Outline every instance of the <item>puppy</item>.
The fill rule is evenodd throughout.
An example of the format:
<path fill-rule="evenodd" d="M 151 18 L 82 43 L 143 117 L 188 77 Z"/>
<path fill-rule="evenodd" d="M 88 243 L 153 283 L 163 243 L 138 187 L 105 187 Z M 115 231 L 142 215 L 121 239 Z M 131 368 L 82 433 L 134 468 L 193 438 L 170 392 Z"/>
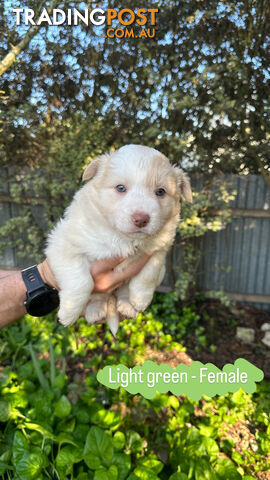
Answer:
<path fill-rule="evenodd" d="M 118 328 L 119 313 L 128 318 L 135 318 L 139 312 L 144 311 L 151 302 L 155 288 L 161 283 L 165 272 L 165 260 L 166 254 L 174 239 L 180 212 L 180 196 L 192 202 L 192 193 L 188 179 L 181 169 L 171 165 L 166 157 L 155 149 L 138 145 L 127 145 L 112 153 L 103 155 L 91 161 L 83 173 L 83 181 L 89 180 L 75 195 L 71 204 L 65 211 L 64 218 L 60 220 L 49 236 L 45 252 L 60 289 L 60 298 L 59 321 L 66 326 L 73 324 L 83 312 L 87 321 L 91 323 L 106 319 L 114 336 Z M 91 265 L 95 260 L 119 256 L 127 259 L 117 267 L 123 270 L 130 262 L 146 252 L 152 252 L 151 258 L 139 273 L 127 283 L 119 288 L 113 294 L 92 294 L 94 283 L 90 273 Z"/>

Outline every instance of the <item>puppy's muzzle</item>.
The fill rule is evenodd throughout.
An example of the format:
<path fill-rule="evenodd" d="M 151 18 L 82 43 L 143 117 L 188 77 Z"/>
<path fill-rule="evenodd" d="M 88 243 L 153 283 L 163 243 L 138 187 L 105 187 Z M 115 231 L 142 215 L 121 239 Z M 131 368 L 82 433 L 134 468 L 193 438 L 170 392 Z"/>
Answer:
<path fill-rule="evenodd" d="M 134 212 L 131 217 L 134 225 L 139 228 L 143 228 L 144 227 L 148 224 L 150 220 L 150 216 L 144 212 L 138 211 L 136 212 Z"/>

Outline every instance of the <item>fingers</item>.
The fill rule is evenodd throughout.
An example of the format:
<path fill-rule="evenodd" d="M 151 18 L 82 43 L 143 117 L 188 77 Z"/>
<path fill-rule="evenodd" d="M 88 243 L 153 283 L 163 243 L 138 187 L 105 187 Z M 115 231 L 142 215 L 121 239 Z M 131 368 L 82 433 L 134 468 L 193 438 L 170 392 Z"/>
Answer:
<path fill-rule="evenodd" d="M 122 285 L 126 281 L 140 272 L 147 262 L 151 256 L 151 254 L 144 254 L 143 256 L 133 262 L 126 268 L 121 272 L 115 272 L 112 268 L 108 270 L 108 265 L 112 266 L 112 265 L 116 266 L 124 260 L 122 258 L 118 258 L 110 259 L 109 263 L 107 259 L 98 262 L 94 262 L 91 271 L 94 281 L 94 288 L 93 292 L 98 293 L 110 293 L 114 290 Z M 101 265 L 96 265 L 99 263 Z M 96 272 L 100 271 L 100 273 Z"/>
<path fill-rule="evenodd" d="M 119 282 L 119 281 L 115 279 L 115 273 L 114 271 L 110 271 L 108 272 L 102 273 L 92 278 L 94 278 L 94 286 L 93 293 L 110 293 L 117 288 L 123 284 L 123 282 Z"/>
<path fill-rule="evenodd" d="M 93 262 L 91 269 L 91 273 L 93 277 L 94 278 L 100 274 L 103 273 L 107 272 L 111 270 L 124 260 L 124 258 L 120 257 L 114 257 L 112 258 L 104 259 Z"/>
<path fill-rule="evenodd" d="M 138 274 L 148 261 L 152 254 L 144 254 L 125 268 L 122 272 L 115 272 L 113 269 L 125 259 L 121 257 L 115 257 L 96 261 L 92 264 L 91 273 L 94 280 L 94 292 L 99 293 L 110 293 L 114 290 L 122 285 L 125 281 Z M 43 262 L 38 265 L 38 269 L 43 280 L 47 284 L 54 287 L 59 290 L 59 287 L 55 279 L 47 258 Z"/>
<path fill-rule="evenodd" d="M 113 272 L 113 277 L 114 275 L 115 282 L 123 282 L 138 274 L 149 260 L 152 254 L 144 254 L 138 259 L 133 262 L 129 265 L 121 272 Z"/>

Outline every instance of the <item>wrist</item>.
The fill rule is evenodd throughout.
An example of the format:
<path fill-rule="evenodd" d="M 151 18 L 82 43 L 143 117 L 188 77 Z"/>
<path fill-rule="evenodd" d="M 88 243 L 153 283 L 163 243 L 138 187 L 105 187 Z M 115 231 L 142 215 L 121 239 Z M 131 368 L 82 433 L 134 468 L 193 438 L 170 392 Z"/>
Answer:
<path fill-rule="evenodd" d="M 37 265 L 38 270 L 43 281 L 45 283 L 50 286 L 59 290 L 59 287 L 56 281 L 52 271 L 49 264 L 47 257 L 43 262 Z"/>
<path fill-rule="evenodd" d="M 15 271 L 14 274 L 13 280 L 15 284 L 15 290 L 17 293 L 19 298 L 18 299 L 18 304 L 21 305 L 22 311 L 24 315 L 26 313 L 26 309 L 24 303 L 26 299 L 26 295 L 27 291 L 25 284 L 22 277 L 21 271 Z"/>

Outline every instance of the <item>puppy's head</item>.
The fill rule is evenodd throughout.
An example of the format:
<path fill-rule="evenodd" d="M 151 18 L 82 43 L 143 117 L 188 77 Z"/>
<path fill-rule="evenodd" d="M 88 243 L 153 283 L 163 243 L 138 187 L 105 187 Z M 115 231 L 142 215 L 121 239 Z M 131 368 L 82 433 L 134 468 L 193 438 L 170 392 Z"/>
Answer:
<path fill-rule="evenodd" d="M 179 213 L 179 200 L 182 195 L 187 201 L 192 201 L 192 194 L 188 178 L 180 168 L 172 166 L 167 158 L 157 150 L 145 146 L 135 145 L 127 145 L 112 153 L 104 155 L 93 160 L 84 171 L 83 180 L 91 179 L 91 185 L 95 190 L 99 207 L 110 224 L 122 233 L 138 237 L 157 233 L 171 217 Z"/>

